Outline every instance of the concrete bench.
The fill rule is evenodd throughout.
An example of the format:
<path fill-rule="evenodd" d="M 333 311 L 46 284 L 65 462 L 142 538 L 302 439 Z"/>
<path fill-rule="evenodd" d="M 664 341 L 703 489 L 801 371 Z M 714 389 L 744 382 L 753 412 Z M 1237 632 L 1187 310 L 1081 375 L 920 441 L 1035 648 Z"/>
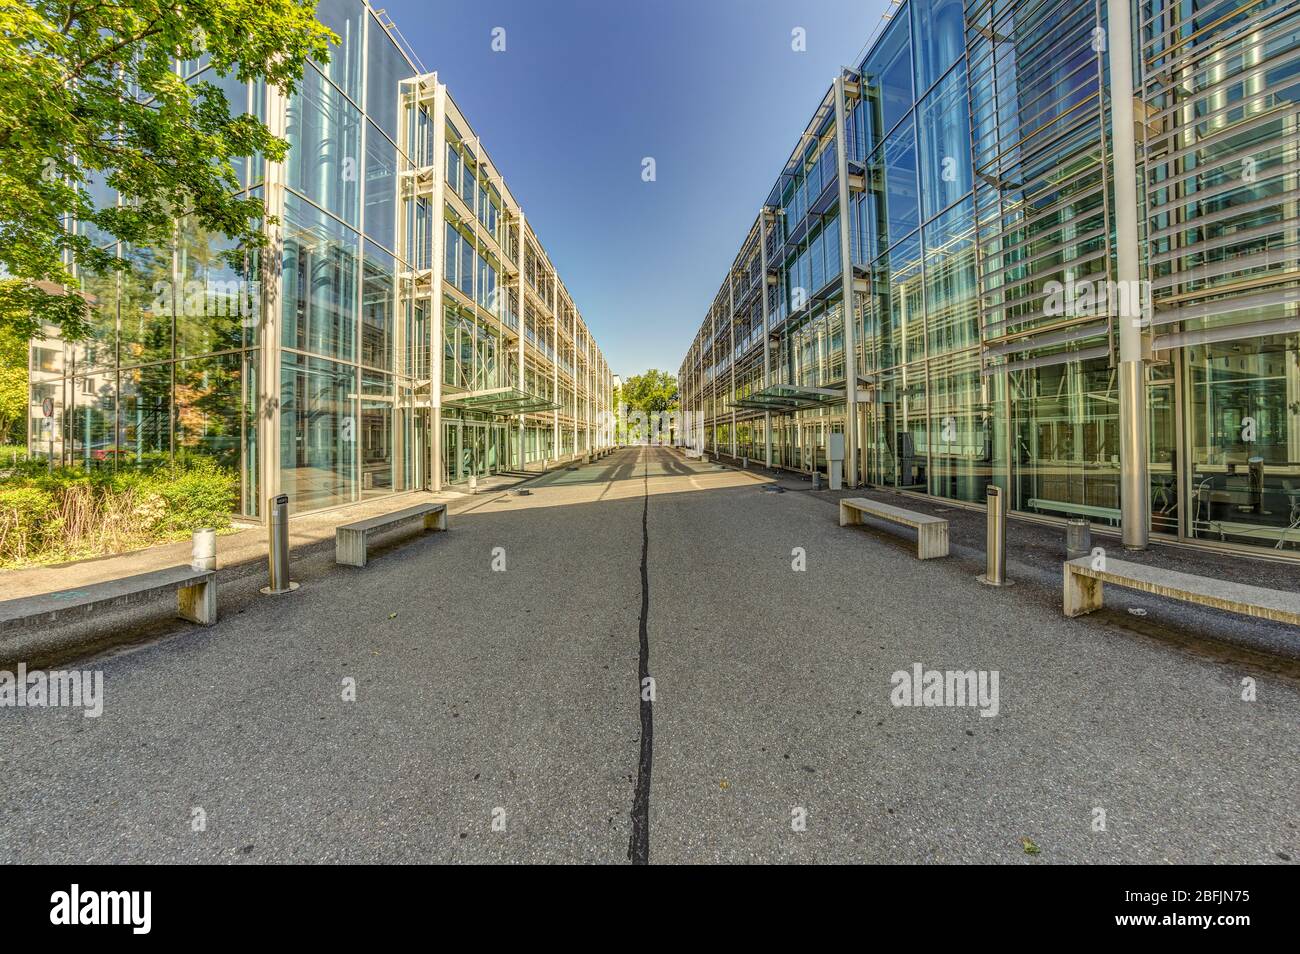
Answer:
<path fill-rule="evenodd" d="M 1076 617 L 1100 609 L 1103 604 L 1103 585 L 1109 583 L 1173 599 L 1178 599 L 1254 617 L 1300 625 L 1300 594 L 1205 577 L 1109 558 L 1104 559 L 1104 569 L 1093 569 L 1091 555 L 1064 563 L 1064 612 L 1067 617 Z"/>
<path fill-rule="evenodd" d="M 398 511 L 368 518 L 336 527 L 336 563 L 364 568 L 367 562 L 367 542 L 369 534 L 377 530 L 385 529 L 422 518 L 425 530 L 449 530 L 446 504 L 427 502 Z"/>
<path fill-rule="evenodd" d="M 949 553 L 949 525 L 947 519 L 911 511 L 885 503 L 864 498 L 847 498 L 840 500 L 840 526 L 862 525 L 865 517 L 870 516 L 885 521 L 914 528 L 918 532 L 917 549 L 918 560 L 946 557 Z"/>
<path fill-rule="evenodd" d="M 217 587 L 214 570 L 204 570 L 182 565 L 61 591 L 34 595 L 0 602 L 0 632 L 16 630 L 31 624 L 50 624 L 77 615 L 85 617 L 97 611 L 148 600 L 160 594 L 175 591 L 177 595 L 177 614 L 180 618 L 206 626 L 214 624 L 217 618 Z"/>

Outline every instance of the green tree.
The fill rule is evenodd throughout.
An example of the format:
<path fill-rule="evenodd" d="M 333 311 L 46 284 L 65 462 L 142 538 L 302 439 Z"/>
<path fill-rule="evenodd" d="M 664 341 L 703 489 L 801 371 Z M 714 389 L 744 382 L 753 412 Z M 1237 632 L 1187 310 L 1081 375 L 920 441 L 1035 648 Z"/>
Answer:
<path fill-rule="evenodd" d="M 629 376 L 622 384 L 621 399 L 630 409 L 644 411 L 648 417 L 663 412 L 675 411 L 678 407 L 678 389 L 675 375 L 656 369 L 650 369 L 642 374 Z"/>
<path fill-rule="evenodd" d="M 21 439 L 25 440 L 25 427 L 29 395 L 27 338 L 21 336 L 13 329 L 0 324 L 0 444 L 16 443 Z M 0 281 L 0 286 L 9 283 Z"/>
<path fill-rule="evenodd" d="M 261 81 L 290 94 L 300 79 L 306 57 L 327 61 L 329 43 L 339 39 L 315 19 L 316 0 L 0 0 L 0 266 L 18 281 L 0 286 L 0 325 L 14 329 L 23 339 L 41 335 L 43 323 L 55 324 L 66 339 L 83 338 L 89 331 L 87 302 L 74 275 L 101 275 L 131 267 L 91 237 L 65 228 L 70 220 L 93 223 L 97 230 L 135 247 L 164 248 L 171 244 L 174 220 L 191 215 L 200 227 L 233 239 L 232 262 L 264 246 L 262 199 L 235 197 L 240 186 L 232 160 L 260 154 L 273 161 L 282 160 L 288 146 L 253 115 L 232 115 L 220 87 L 209 81 L 186 83 L 175 70 L 176 61 L 208 57 L 218 76 Z M 89 187 L 99 181 L 117 192 L 121 203 L 97 208 Z"/>

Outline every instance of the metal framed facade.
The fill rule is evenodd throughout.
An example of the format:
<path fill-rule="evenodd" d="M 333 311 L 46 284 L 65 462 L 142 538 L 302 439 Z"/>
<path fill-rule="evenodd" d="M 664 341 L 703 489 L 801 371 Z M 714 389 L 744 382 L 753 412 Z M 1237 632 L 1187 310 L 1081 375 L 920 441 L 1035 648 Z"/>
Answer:
<path fill-rule="evenodd" d="M 240 475 L 239 514 L 258 519 L 269 496 L 287 493 L 296 512 L 334 507 L 381 495 L 441 487 L 476 476 L 533 469 L 589 453 L 609 441 L 613 382 L 609 367 L 529 222 L 481 143 L 434 73 L 425 72 L 393 24 L 362 0 L 322 0 L 316 15 L 343 39 L 327 64 L 306 63 L 303 81 L 292 96 L 216 76 L 204 61 L 176 64 L 188 82 L 213 82 L 234 111 L 255 113 L 291 145 L 284 163 L 243 162 L 236 171 L 246 194 L 265 199 L 271 256 L 233 270 L 221 257 L 224 241 L 179 221 L 172 249 L 118 249 L 135 266 L 125 277 L 84 278 L 95 312 L 91 339 L 73 344 L 51 337 L 32 342 L 29 448 L 66 464 L 98 468 L 135 468 L 204 456 Z M 46 425 L 41 405 L 48 396 L 57 406 L 52 425 Z M 100 183 L 94 196 L 109 204 L 118 199 Z"/>
<path fill-rule="evenodd" d="M 761 207 L 679 370 L 684 409 L 697 415 L 706 448 L 803 471 L 824 467 L 827 434 L 846 432 L 846 481 L 980 504 L 989 483 L 1002 485 L 1014 510 L 1046 519 L 1084 516 L 1139 549 L 1152 536 L 1294 558 L 1300 554 L 1300 199 L 1300 2 L 1230 0 L 912 0 L 894 3 L 859 63 L 839 71 Z M 781 387 L 840 392 L 834 405 L 781 400 Z M 763 274 L 761 308 L 728 290 L 749 289 L 751 268 Z"/>

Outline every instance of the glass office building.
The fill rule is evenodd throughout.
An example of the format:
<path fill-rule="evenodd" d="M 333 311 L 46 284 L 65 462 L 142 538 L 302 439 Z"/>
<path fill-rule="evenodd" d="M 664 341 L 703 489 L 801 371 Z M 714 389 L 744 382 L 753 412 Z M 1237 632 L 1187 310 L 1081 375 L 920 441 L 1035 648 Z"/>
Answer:
<path fill-rule="evenodd" d="M 1300 60 L 1299 0 L 910 0 L 893 4 L 861 62 L 843 70 L 814 113 L 758 213 L 679 370 L 684 408 L 702 424 L 695 437 L 712 450 L 797 470 L 825 469 L 829 434 L 844 434 L 846 481 L 980 504 L 990 483 L 1003 487 L 1014 510 L 1044 519 L 1084 518 L 1142 540 L 1150 536 L 1300 558 Z M 1114 44 L 1112 17 L 1127 16 L 1130 42 Z M 1130 397 L 1121 384 L 1126 360 L 1136 369 Z"/>
<path fill-rule="evenodd" d="M 176 64 L 186 82 L 218 85 L 233 111 L 253 113 L 291 144 L 285 162 L 242 161 L 237 170 L 245 195 L 261 199 L 278 221 L 265 227 L 280 261 L 228 263 L 226 239 L 179 220 L 171 249 L 116 248 L 133 266 L 124 275 L 82 277 L 93 306 L 94 334 L 86 341 L 35 340 L 31 350 L 30 448 L 66 464 L 94 468 L 136 468 L 205 456 L 240 475 L 239 514 L 259 518 L 269 497 L 285 492 L 298 513 L 411 490 L 436 490 L 476 476 L 528 470 L 590 453 L 607 440 L 613 375 L 520 206 L 436 74 L 424 72 L 390 23 L 362 0 L 321 0 L 316 15 L 342 39 L 327 65 L 309 62 L 294 94 L 217 76 L 204 60 Z M 119 201 L 101 182 L 91 191 L 102 204 Z M 47 423 L 42 403 L 52 400 L 56 414 Z"/>

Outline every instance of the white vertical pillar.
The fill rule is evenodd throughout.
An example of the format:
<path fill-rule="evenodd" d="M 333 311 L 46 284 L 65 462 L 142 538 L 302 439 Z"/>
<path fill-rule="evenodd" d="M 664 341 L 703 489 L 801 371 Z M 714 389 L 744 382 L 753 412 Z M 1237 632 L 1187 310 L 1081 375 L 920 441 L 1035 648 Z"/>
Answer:
<path fill-rule="evenodd" d="M 526 346 L 525 342 L 526 314 L 524 283 L 526 236 L 526 220 L 521 208 L 518 214 L 518 241 L 516 249 L 517 287 L 517 310 L 518 362 L 517 375 L 519 392 L 525 392 L 525 364 Z M 521 471 L 526 469 L 526 416 L 520 413 L 518 423 L 519 455 L 518 466 Z"/>
<path fill-rule="evenodd" d="M 759 226 L 761 278 L 762 345 L 763 349 L 763 388 L 771 386 L 771 382 L 768 289 L 767 237 L 769 213 L 765 206 L 760 212 Z M 769 470 L 772 466 L 772 418 L 770 410 L 764 413 L 765 431 L 765 465 Z"/>
<path fill-rule="evenodd" d="M 736 417 L 734 403 L 736 387 L 735 374 L 736 361 L 735 354 L 734 265 L 728 275 L 728 298 L 729 302 L 728 317 L 729 341 L 729 370 L 731 414 L 730 412 L 731 454 L 733 458 L 738 456 Z"/>
<path fill-rule="evenodd" d="M 445 202 L 446 124 L 446 88 L 433 74 L 432 80 L 435 84 L 432 155 L 431 159 L 434 168 L 432 201 L 429 211 L 431 270 L 429 307 L 430 339 L 430 440 L 429 487 L 435 493 L 443 490 L 444 459 L 442 412 L 442 394 L 445 326 L 442 306 L 445 253 L 445 230 L 443 211 Z"/>
<path fill-rule="evenodd" d="M 1120 501 L 1123 545 L 1130 549 L 1144 549 L 1148 546 L 1150 513 L 1145 390 L 1137 222 L 1138 206 L 1130 0 L 1107 0 L 1108 33 L 1106 45 L 1109 62 L 1117 275 L 1120 291 L 1116 302 L 1119 346 Z"/>
<path fill-rule="evenodd" d="M 845 94 L 844 80 L 842 71 L 835 80 L 833 91 L 835 110 L 837 165 L 838 178 L 840 257 L 842 272 L 842 316 L 845 357 L 846 389 L 845 446 L 846 453 L 845 484 L 851 489 L 858 485 L 858 456 L 857 425 L 858 413 L 857 390 L 856 332 L 853 302 L 853 270 L 849 229 L 850 207 L 848 178 Z"/>
<path fill-rule="evenodd" d="M 281 467 L 281 347 L 283 303 L 283 256 L 286 172 L 284 163 L 267 162 L 265 173 L 265 193 L 268 216 L 275 216 L 276 223 L 267 225 L 268 244 L 260 264 L 261 293 L 259 307 L 260 327 L 256 330 L 259 347 L 257 437 L 259 484 L 257 513 L 268 521 L 267 500 L 282 492 Z M 267 126 L 273 135 L 283 138 L 286 132 L 288 99 L 274 85 L 265 86 Z"/>

